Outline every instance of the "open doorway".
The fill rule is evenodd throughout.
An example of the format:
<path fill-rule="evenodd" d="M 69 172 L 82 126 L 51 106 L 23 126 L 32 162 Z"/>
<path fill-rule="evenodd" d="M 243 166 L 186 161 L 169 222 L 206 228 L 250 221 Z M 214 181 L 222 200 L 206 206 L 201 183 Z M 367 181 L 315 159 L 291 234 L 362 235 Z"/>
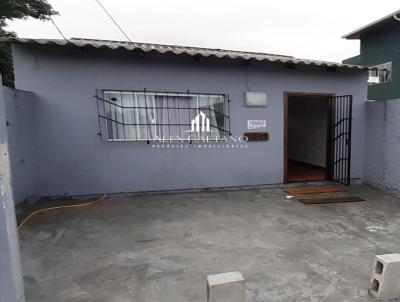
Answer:
<path fill-rule="evenodd" d="M 329 170 L 330 154 L 329 150 L 330 122 L 330 98 L 334 95 L 330 94 L 305 94 L 287 93 L 285 96 L 285 182 L 320 181 L 326 180 L 330 178 Z"/>

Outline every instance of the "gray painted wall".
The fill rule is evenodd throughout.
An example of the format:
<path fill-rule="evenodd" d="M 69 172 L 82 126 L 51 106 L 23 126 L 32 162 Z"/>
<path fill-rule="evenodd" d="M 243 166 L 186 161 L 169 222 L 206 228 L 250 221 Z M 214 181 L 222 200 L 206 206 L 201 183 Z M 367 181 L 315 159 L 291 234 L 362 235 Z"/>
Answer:
<path fill-rule="evenodd" d="M 327 135 L 328 111 L 328 105 L 327 98 L 289 97 L 289 111 L 288 118 L 289 130 L 288 134 L 289 142 L 289 146 L 288 153 L 289 159 L 300 161 L 322 167 L 326 167 Z"/>
<path fill-rule="evenodd" d="M 23 287 L 20 259 L 18 236 L 16 225 L 16 219 L 13 198 L 11 175 L 9 150 L 7 129 L 6 122 L 5 97 L 3 92 L 3 88 L 0 84 L 0 302 L 21 302 L 25 301 Z M 1 75 L 0 82 L 1 84 Z"/>
<path fill-rule="evenodd" d="M 388 101 L 379 101 L 367 104 L 367 116 L 368 120 L 367 131 L 367 137 L 365 154 L 365 160 L 364 181 L 389 193 L 400 196 L 400 100 L 390 100 Z"/>
<path fill-rule="evenodd" d="M 46 46 L 13 45 L 16 76 L 16 86 L 20 89 L 32 91 L 39 97 L 37 116 L 37 193 L 41 195 L 76 194 L 98 193 L 103 191 L 118 192 L 234 186 L 283 183 L 283 91 L 334 93 L 338 95 L 354 94 L 354 121 L 352 178 L 362 177 L 365 124 L 366 72 L 328 71 L 322 68 L 301 66 L 291 69 L 279 64 L 261 63 L 251 63 L 249 67 L 239 61 L 212 59 L 195 60 L 189 57 L 169 55 L 146 54 L 142 57 L 132 52 L 91 49 L 70 49 Z M 270 140 L 266 142 L 250 142 L 247 149 L 210 149 L 206 151 L 190 148 L 181 150 L 152 148 L 145 143 L 131 142 L 112 143 L 100 142 L 98 135 L 97 110 L 93 95 L 97 88 L 113 89 L 175 91 L 189 91 L 216 93 L 229 93 L 231 100 L 231 130 L 235 136 L 246 132 L 247 119 L 267 119 Z M 246 90 L 263 91 L 268 94 L 269 106 L 265 108 L 244 107 L 244 94 Z"/>
<path fill-rule="evenodd" d="M 10 152 L 10 156 L 12 176 L 14 200 L 16 204 L 30 198 L 35 194 L 37 177 L 36 172 L 36 150 L 35 143 L 37 136 L 34 119 L 36 114 L 35 111 L 35 106 L 37 102 L 35 95 L 29 92 L 3 87 L 6 116 L 8 124 L 7 128 Z"/>

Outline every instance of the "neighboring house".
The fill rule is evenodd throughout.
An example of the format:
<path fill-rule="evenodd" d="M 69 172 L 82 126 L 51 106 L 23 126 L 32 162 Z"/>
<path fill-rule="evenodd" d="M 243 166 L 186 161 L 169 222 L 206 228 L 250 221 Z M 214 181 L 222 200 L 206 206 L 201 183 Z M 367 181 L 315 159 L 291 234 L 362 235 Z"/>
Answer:
<path fill-rule="evenodd" d="M 35 175 L 35 195 L 83 194 L 170 190 L 261 185 L 300 180 L 319 180 L 330 179 L 345 183 L 352 179 L 361 179 L 363 172 L 364 141 L 366 124 L 367 67 L 300 59 L 288 56 L 227 50 L 139 43 L 81 39 L 57 40 L 11 39 L 17 88 L 33 92 L 36 99 L 32 114 L 35 119 L 24 135 L 33 141 L 32 159 L 34 165 L 26 176 Z M 159 137 L 170 137 L 172 142 L 160 142 Z M 205 134 L 211 139 L 206 143 L 200 138 Z M 264 125 L 257 129 L 250 129 L 247 125 Z M 245 134 L 251 141 L 243 141 Z"/>
<path fill-rule="evenodd" d="M 400 151 L 400 10 L 344 36 L 347 39 L 360 39 L 360 55 L 343 61 L 344 63 L 360 64 L 376 68 L 369 71 L 368 99 L 376 102 L 368 102 L 367 109 L 366 148 L 365 156 L 364 181 L 400 197 L 400 163 L 399 159 Z"/>
<path fill-rule="evenodd" d="M 360 40 L 360 55 L 344 60 L 343 63 L 350 64 L 356 64 L 373 67 L 370 71 L 368 82 L 369 82 L 368 97 L 371 100 L 383 100 L 400 99 L 400 11 L 397 11 L 350 33 L 344 36 L 345 39 L 355 39 Z"/>

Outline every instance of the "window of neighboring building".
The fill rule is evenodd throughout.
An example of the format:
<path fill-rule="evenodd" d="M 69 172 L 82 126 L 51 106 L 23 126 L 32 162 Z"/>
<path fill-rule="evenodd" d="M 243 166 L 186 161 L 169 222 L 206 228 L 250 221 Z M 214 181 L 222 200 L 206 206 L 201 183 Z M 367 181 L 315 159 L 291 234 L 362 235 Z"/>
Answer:
<path fill-rule="evenodd" d="M 222 94 L 208 94 L 131 91 L 98 90 L 97 97 L 100 126 L 100 134 L 103 140 L 110 141 L 145 141 L 165 139 L 176 141 L 183 140 L 201 140 L 206 137 L 210 140 L 219 140 L 230 135 L 229 129 L 228 102 L 227 96 Z"/>
<path fill-rule="evenodd" d="M 373 69 L 369 70 L 369 74 L 368 81 L 369 85 L 373 85 L 391 82 L 392 78 L 392 62 L 388 62 L 386 63 L 377 65 L 372 67 Z"/>

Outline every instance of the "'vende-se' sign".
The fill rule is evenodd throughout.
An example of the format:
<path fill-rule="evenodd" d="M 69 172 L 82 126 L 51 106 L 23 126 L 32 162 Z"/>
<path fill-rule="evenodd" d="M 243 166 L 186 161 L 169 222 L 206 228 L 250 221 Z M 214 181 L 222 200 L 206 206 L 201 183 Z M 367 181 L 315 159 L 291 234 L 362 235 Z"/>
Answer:
<path fill-rule="evenodd" d="M 255 129 L 266 128 L 266 120 L 248 120 L 247 123 L 247 127 L 250 131 L 250 129 Z"/>

